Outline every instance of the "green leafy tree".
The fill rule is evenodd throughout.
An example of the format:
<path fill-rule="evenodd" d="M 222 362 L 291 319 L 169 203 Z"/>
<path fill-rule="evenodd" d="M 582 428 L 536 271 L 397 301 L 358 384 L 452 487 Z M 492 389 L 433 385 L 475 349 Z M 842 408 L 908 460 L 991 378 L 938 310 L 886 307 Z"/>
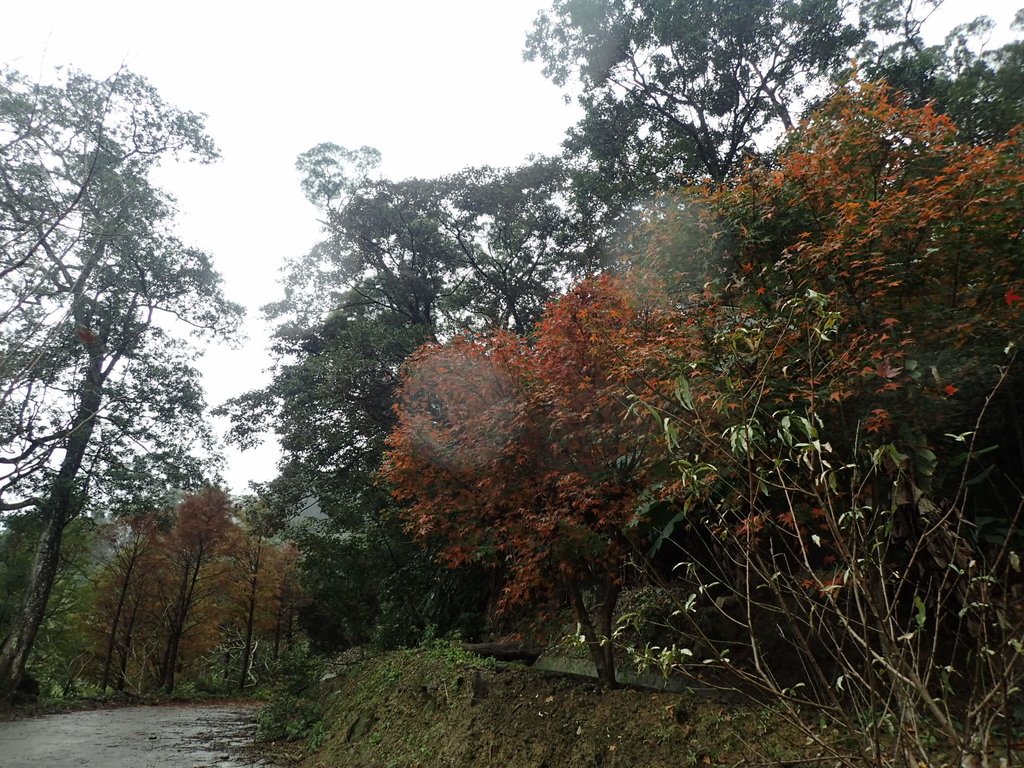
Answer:
<path fill-rule="evenodd" d="M 226 408 L 234 414 L 234 437 L 244 445 L 269 421 L 278 432 L 286 458 L 280 477 L 267 489 L 269 506 L 285 517 L 314 499 L 328 517 L 319 543 L 303 541 L 305 576 L 313 634 L 330 626 L 338 644 L 358 642 L 374 633 L 367 606 L 408 637 L 432 623 L 440 626 L 469 621 L 434 589 L 436 584 L 452 576 L 441 572 L 388 518 L 392 504 L 377 478 L 385 438 L 394 423 L 393 409 L 401 364 L 419 345 L 460 332 L 501 328 L 530 329 L 545 302 L 591 265 L 592 256 L 567 204 L 570 182 L 560 162 L 540 159 L 513 170 L 479 168 L 436 179 L 387 180 L 376 177 L 377 152 L 365 147 L 355 151 L 324 143 L 298 158 L 305 192 L 322 211 L 325 239 L 287 269 L 284 300 L 267 308 L 267 315 L 278 322 L 272 349 L 279 360 L 271 387 L 238 398 Z M 367 605 L 360 606 L 328 594 L 346 579 L 366 585 Z M 344 575 L 329 574 L 332 563 L 343 563 Z M 482 602 L 479 595 L 462 603 Z"/>
<path fill-rule="evenodd" d="M 203 441 L 202 394 L 194 367 L 194 339 L 229 336 L 241 310 L 225 300 L 208 256 L 182 243 L 172 233 L 174 201 L 151 185 L 148 174 L 162 158 L 181 156 L 207 163 L 217 156 L 199 116 L 168 106 L 145 80 L 124 70 L 103 82 L 71 71 L 51 85 L 33 85 L 15 72 L 3 72 L 0 90 L 0 317 L 0 418 L 4 425 L 0 450 L 0 511 L 31 510 L 42 522 L 39 544 L 21 608 L 0 647 L 0 699 L 10 696 L 23 670 L 44 613 L 58 563 L 63 529 L 97 496 L 136 496 L 152 489 L 133 481 L 154 476 L 181 486 L 195 482 L 200 466 L 190 455 L 191 444 Z"/>
<path fill-rule="evenodd" d="M 983 17 L 957 28 L 944 43 L 928 43 L 921 28 L 941 0 L 767 0 L 671 2 L 667 0 L 555 0 L 550 9 L 539 14 L 526 44 L 525 58 L 542 62 L 545 74 L 577 99 L 584 113 L 564 142 L 575 183 L 575 206 L 586 213 L 597 233 L 633 228 L 624 222 L 659 189 L 705 181 L 720 184 L 735 175 L 750 157 L 770 155 L 783 135 L 849 76 L 852 61 L 870 79 L 884 79 L 913 96 L 919 106 L 932 101 L 956 119 L 968 140 L 998 140 L 1021 120 L 1021 51 L 1019 41 L 990 52 L 979 50 L 993 22 Z"/>
<path fill-rule="evenodd" d="M 850 3 L 843 0 L 770 0 L 670 2 L 666 0 L 557 0 L 549 11 L 541 12 L 527 41 L 526 57 L 544 63 L 544 71 L 558 86 L 577 85 L 584 116 L 568 137 L 567 150 L 605 178 L 613 178 L 644 195 L 675 174 L 721 182 L 767 139 L 796 123 L 806 96 L 823 86 L 844 66 L 860 35 L 846 17 Z"/>
<path fill-rule="evenodd" d="M 546 302 L 556 297 L 567 285 L 598 268 L 597 255 L 588 236 L 588 219 L 571 201 L 571 178 L 561 159 L 539 159 L 516 169 L 471 168 L 438 181 L 445 197 L 439 214 L 444 230 L 455 240 L 457 256 L 456 275 L 464 276 L 454 297 L 459 328 L 487 331 L 506 329 L 526 334 L 540 318 Z"/>
<path fill-rule="evenodd" d="M 938 106 L 953 118 L 962 136 L 971 143 L 994 143 L 1008 137 L 1012 129 L 1024 122 L 1024 41 L 1016 40 L 996 49 L 977 52 L 971 46 L 972 39 L 983 38 L 992 28 L 991 21 L 983 17 L 954 31 L 947 40 L 948 60 L 952 64 L 940 72 L 935 93 Z M 1018 12 L 1013 27 L 1017 32 L 1024 31 L 1024 10 Z"/>
<path fill-rule="evenodd" d="M 943 41 L 933 42 L 925 38 L 921 25 L 942 2 L 929 0 L 918 6 L 923 13 L 886 0 L 872 0 L 862 4 L 860 28 L 864 39 L 857 53 L 861 74 L 873 80 L 883 80 L 904 93 L 916 107 L 930 103 L 955 121 L 963 139 L 971 143 L 992 143 L 1006 138 L 1010 130 L 1024 119 L 1024 85 L 1022 79 L 1024 49 L 1019 39 L 994 49 L 986 48 L 988 40 L 996 25 L 991 17 L 981 16 L 955 27 Z M 1024 26 L 1024 11 L 1018 11 L 1011 28 L 1019 32 Z"/>

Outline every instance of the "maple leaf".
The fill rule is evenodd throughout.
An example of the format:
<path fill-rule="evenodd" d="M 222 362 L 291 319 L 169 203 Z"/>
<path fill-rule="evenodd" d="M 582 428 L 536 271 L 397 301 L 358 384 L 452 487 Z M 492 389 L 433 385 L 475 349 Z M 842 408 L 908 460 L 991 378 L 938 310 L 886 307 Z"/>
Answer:
<path fill-rule="evenodd" d="M 879 432 L 884 428 L 888 426 L 890 422 L 890 415 L 886 409 L 872 409 L 872 415 L 865 421 L 865 430 L 870 433 L 873 432 Z"/>
<path fill-rule="evenodd" d="M 789 512 L 785 513 L 781 513 L 777 515 L 777 519 L 780 524 L 788 528 L 795 530 L 797 526 L 796 519 L 793 513 Z"/>
<path fill-rule="evenodd" d="M 1023 297 L 1017 293 L 1015 288 L 1011 287 L 1006 290 L 1004 298 L 1008 306 L 1013 307 L 1014 304 L 1024 302 L 1024 297 Z"/>
<path fill-rule="evenodd" d="M 948 396 L 952 396 L 959 391 L 959 388 L 951 384 L 947 384 L 943 389 Z"/>
<path fill-rule="evenodd" d="M 890 379 L 894 378 L 900 374 L 903 368 L 892 366 L 887 360 L 876 365 L 873 371 L 875 373 L 879 376 L 886 379 Z"/>

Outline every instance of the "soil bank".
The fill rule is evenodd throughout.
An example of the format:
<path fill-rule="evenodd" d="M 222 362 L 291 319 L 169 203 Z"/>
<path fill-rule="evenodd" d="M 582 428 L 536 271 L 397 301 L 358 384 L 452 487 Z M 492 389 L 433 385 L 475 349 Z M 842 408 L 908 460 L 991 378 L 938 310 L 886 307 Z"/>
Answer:
<path fill-rule="evenodd" d="M 622 768 L 632 766 L 684 768 L 751 763 L 769 765 L 795 758 L 809 759 L 816 756 L 802 733 L 782 722 L 768 709 L 714 701 L 695 692 L 661 693 L 631 689 L 608 690 L 586 679 L 535 671 L 515 665 L 489 664 L 458 657 L 447 651 L 416 650 L 372 657 L 337 665 L 319 685 L 325 711 L 318 748 L 306 757 L 305 768 L 495 768 Z"/>

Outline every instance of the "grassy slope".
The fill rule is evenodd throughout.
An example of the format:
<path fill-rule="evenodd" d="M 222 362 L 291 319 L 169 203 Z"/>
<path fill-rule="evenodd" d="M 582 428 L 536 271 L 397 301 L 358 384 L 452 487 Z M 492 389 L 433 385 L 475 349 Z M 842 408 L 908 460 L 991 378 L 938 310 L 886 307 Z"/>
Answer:
<path fill-rule="evenodd" d="M 520 667 L 489 664 L 446 647 L 396 652 L 338 666 L 338 675 L 322 686 L 328 704 L 323 729 L 318 733 L 319 748 L 305 759 L 306 768 L 325 766 L 372 768 L 438 767 L 582 768 L 586 766 L 690 766 L 770 763 L 809 756 L 802 736 L 781 724 L 768 710 L 727 705 L 698 698 L 695 694 L 664 694 L 633 690 L 606 691 L 586 680 L 534 672 Z"/>

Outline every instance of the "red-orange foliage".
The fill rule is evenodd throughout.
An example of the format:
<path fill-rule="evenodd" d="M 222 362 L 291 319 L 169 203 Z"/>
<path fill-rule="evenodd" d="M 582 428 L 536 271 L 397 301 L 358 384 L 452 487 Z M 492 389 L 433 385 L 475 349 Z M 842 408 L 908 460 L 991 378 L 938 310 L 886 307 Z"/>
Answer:
<path fill-rule="evenodd" d="M 224 643 L 227 633 L 236 633 L 240 643 L 238 668 L 236 672 L 239 692 L 244 690 L 255 677 L 252 670 L 254 658 L 260 638 L 270 638 L 273 658 L 277 658 L 283 633 L 290 640 L 292 632 L 290 626 L 300 605 L 301 593 L 296 574 L 300 554 L 294 546 L 276 543 L 255 530 L 235 526 L 230 530 L 224 549 L 227 560 L 225 573 L 227 580 L 216 616 L 220 631 L 219 640 Z"/>
<path fill-rule="evenodd" d="M 1021 223 L 1024 212 L 1024 145 L 1019 134 L 996 146 L 967 146 L 959 141 L 953 123 L 930 108 L 907 108 L 896 93 L 882 84 L 856 84 L 833 98 L 808 121 L 772 169 L 750 170 L 729 188 L 705 194 L 714 212 L 740 236 L 732 258 L 746 279 L 733 282 L 730 298 L 761 317 L 788 313 L 790 299 L 816 292 L 841 319 L 835 340 L 842 353 L 831 356 L 829 370 L 797 370 L 798 395 L 840 402 L 855 394 L 883 394 L 912 386 L 936 398 L 971 386 L 975 397 L 986 395 L 1007 343 L 1020 338 L 1022 315 L 1014 290 L 1024 282 Z M 796 323 L 796 337 L 783 343 L 786 348 L 806 347 L 806 323 Z"/>
<path fill-rule="evenodd" d="M 100 685 L 141 690 L 150 685 L 173 686 L 180 672 L 212 678 L 222 673 L 222 685 L 232 681 L 243 690 L 255 676 L 253 662 L 258 646 L 271 651 L 260 655 L 277 658 L 282 640 L 291 645 L 302 597 L 297 571 L 301 555 L 293 545 L 278 543 L 236 522 L 234 503 L 221 489 L 211 488 L 187 496 L 173 509 L 119 518 L 103 526 L 101 558 L 96 577 L 98 588 L 93 608 L 95 652 L 101 666 Z M 218 673 L 208 663 L 208 655 L 218 647 L 224 652 L 218 655 Z M 237 667 L 229 652 L 237 646 Z"/>
<path fill-rule="evenodd" d="M 963 144 L 950 121 L 928 108 L 909 108 L 884 84 L 854 84 L 829 101 L 792 135 L 772 165 L 749 168 L 732 183 L 663 201 L 651 216 L 648 262 L 680 287 L 681 321 L 701 328 L 700 359 L 689 373 L 698 407 L 673 418 L 683 436 L 677 455 L 714 464 L 711 483 L 690 485 L 688 502 L 701 492 L 718 533 L 734 533 L 740 563 L 751 548 L 775 535 L 800 555 L 813 534 L 820 567 L 841 534 L 814 515 L 827 499 L 830 511 L 859 505 L 898 506 L 908 514 L 925 493 L 945 510 L 981 514 L 982 494 L 965 501 L 964 446 L 947 435 L 980 435 L 976 448 L 999 445 L 982 466 L 971 456 L 971 475 L 991 470 L 1022 477 L 1024 450 L 1019 425 L 1023 376 L 1013 361 L 1024 335 L 1024 304 L 1018 295 L 1024 279 L 1024 133 L 991 147 Z M 875 471 L 876 487 L 845 482 L 855 472 L 833 473 L 822 463 Z M 863 451 L 892 443 L 892 451 Z"/>
<path fill-rule="evenodd" d="M 659 201 L 646 234 L 646 263 L 679 287 L 683 321 L 701 329 L 700 361 L 690 372 L 704 437 L 690 444 L 708 457 L 725 426 L 756 422 L 771 435 L 782 412 L 818 418 L 829 430 L 829 439 L 845 447 L 898 441 L 906 454 L 922 448 L 926 463 L 933 463 L 944 433 L 973 430 L 978 413 L 1022 340 L 1024 304 L 1016 299 L 1024 278 L 1024 135 L 989 147 L 962 144 L 951 122 L 928 108 L 910 108 L 885 84 L 854 84 L 830 100 L 797 131 L 771 166 L 751 167 L 729 184 Z M 1011 424 L 1018 409 L 1019 374 L 1013 372 L 989 408 L 993 421 Z M 719 450 L 709 460 L 724 469 Z"/>
<path fill-rule="evenodd" d="M 453 566 L 474 559 L 500 565 L 510 574 L 503 598 L 504 605 L 520 604 L 561 587 L 570 594 L 587 637 L 610 633 L 610 611 L 617 593 L 618 574 L 638 521 L 634 518 L 637 496 L 649 486 L 648 475 L 663 453 L 649 417 L 630 412 L 631 395 L 660 398 L 669 390 L 663 375 L 675 332 L 670 311 L 628 290 L 626 281 L 608 276 L 586 282 L 551 306 L 536 331 L 533 345 L 507 334 L 425 347 L 409 362 L 384 472 L 413 534 L 440 543 L 444 559 Z M 598 586 L 607 615 L 598 629 L 591 625 L 579 591 L 584 583 Z"/>
<path fill-rule="evenodd" d="M 94 632 L 98 654 L 102 659 L 100 689 L 104 692 L 111 683 L 121 692 L 129 685 L 128 675 L 130 659 L 145 609 L 144 604 L 151 596 L 155 570 L 158 564 L 156 548 L 160 536 L 158 516 L 150 511 L 133 516 L 120 518 L 103 525 L 101 530 L 102 560 L 97 573 L 97 599 L 93 606 Z"/>
<path fill-rule="evenodd" d="M 614 600 L 616 575 L 631 544 L 641 495 L 671 495 L 680 489 L 664 485 L 664 443 L 696 466 L 686 493 L 694 506 L 704 499 L 753 544 L 771 520 L 793 531 L 806 520 L 820 532 L 813 487 L 806 499 L 776 503 L 769 482 L 794 445 L 824 424 L 845 462 L 866 435 L 878 446 L 903 431 L 906 449 L 928 457 L 927 440 L 952 428 L 969 429 L 1014 346 L 1021 342 L 1024 275 L 1024 155 L 1021 134 L 992 147 L 962 145 L 951 122 L 928 109 L 908 109 L 885 85 L 855 84 L 831 100 L 802 127 L 770 168 L 751 168 L 730 185 L 693 192 L 676 206 L 659 200 L 647 238 L 650 270 L 664 276 L 685 262 L 673 301 L 650 301 L 628 284 L 638 276 L 591 279 L 551 305 L 531 342 L 506 335 L 425 347 L 410 362 L 384 472 L 415 536 L 437 542 L 450 565 L 480 559 L 508 569 L 505 604 L 521 603 L 563 585 L 590 637 L 578 586 L 597 583 Z M 805 435 L 780 434 L 800 423 Z M 633 409 L 637 397 L 650 408 Z"/>
<path fill-rule="evenodd" d="M 227 588 L 230 573 L 223 559 L 236 525 L 232 518 L 234 507 L 232 501 L 222 489 L 210 487 L 198 493 L 186 496 L 176 509 L 174 524 L 161 538 L 158 545 L 162 562 L 158 572 L 157 591 L 158 606 L 162 613 L 164 636 L 159 668 L 161 684 L 168 693 L 173 692 L 177 672 L 182 663 L 182 657 L 195 658 L 215 646 L 219 638 L 219 617 L 212 611 L 217 599 Z"/>

